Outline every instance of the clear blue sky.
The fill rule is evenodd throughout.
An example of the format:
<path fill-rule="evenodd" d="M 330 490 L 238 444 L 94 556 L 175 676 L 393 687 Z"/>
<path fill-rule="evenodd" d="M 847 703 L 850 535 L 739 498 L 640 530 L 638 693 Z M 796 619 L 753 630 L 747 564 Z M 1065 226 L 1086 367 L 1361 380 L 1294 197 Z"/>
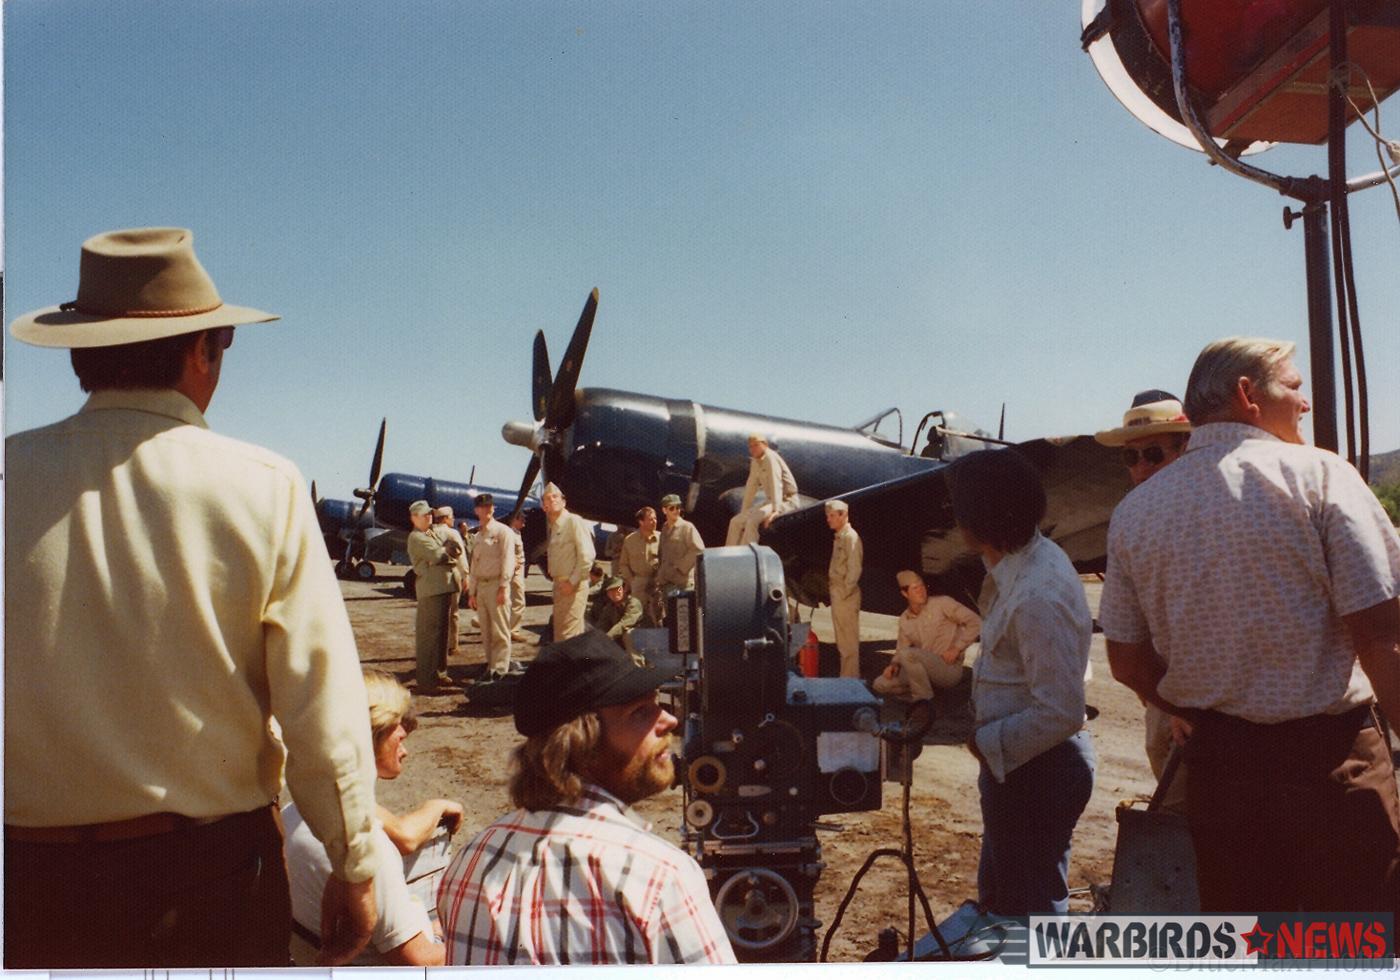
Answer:
<path fill-rule="evenodd" d="M 581 381 L 832 423 L 850 423 L 897 404 L 911 427 L 927 409 L 955 410 L 992 428 L 1004 400 L 1009 438 L 1094 431 L 1118 420 L 1134 390 L 1162 386 L 1181 392 L 1193 357 L 1205 341 L 1236 332 L 1306 340 L 1302 232 L 1280 224 L 1284 200 L 1151 133 L 1117 104 L 1077 45 L 1079 3 L 737 3 L 351 2 L 323 0 L 6 0 L 4 11 L 6 316 L 73 298 L 80 241 L 97 230 L 155 224 L 188 226 L 225 299 L 282 313 L 281 323 L 240 329 L 208 416 L 213 428 L 285 453 L 328 495 L 345 496 L 365 479 L 379 417 L 390 418 L 385 469 L 438 476 L 516 486 L 528 456 L 500 439 L 502 421 L 529 416 L 530 341 L 544 327 L 556 362 L 590 287 L 602 298 Z M 1400 223 L 1383 187 L 1353 198 L 1357 275 L 1370 365 L 1373 448 L 1400 446 Z M 11 431 L 55 420 L 82 404 L 64 352 L 31 348 L 6 339 L 6 426 Z M 1322 150 L 1284 147 L 1254 160 L 1290 174 L 1325 170 Z M 1375 170 L 1375 154 L 1352 127 L 1352 173 Z"/>

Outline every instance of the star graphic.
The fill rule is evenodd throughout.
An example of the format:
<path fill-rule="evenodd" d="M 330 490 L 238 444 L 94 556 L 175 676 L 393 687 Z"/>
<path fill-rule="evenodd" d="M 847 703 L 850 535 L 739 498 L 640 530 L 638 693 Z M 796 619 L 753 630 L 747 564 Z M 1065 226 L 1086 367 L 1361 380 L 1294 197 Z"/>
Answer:
<path fill-rule="evenodd" d="M 1273 934 L 1262 929 L 1256 919 L 1256 924 L 1250 932 L 1245 933 L 1241 935 L 1247 944 L 1246 955 L 1258 953 L 1269 955 L 1268 944 L 1272 938 Z"/>

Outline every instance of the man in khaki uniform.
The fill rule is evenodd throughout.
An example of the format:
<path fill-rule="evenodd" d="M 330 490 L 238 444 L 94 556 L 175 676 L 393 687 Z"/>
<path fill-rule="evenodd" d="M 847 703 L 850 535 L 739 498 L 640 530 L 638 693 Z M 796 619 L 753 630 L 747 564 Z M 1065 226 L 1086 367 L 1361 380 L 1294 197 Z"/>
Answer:
<path fill-rule="evenodd" d="M 643 605 L 636 596 L 628 594 L 621 577 L 613 576 L 604 581 L 603 590 L 604 599 L 590 623 L 592 627 L 605 634 L 625 649 L 639 662 L 645 660 L 636 654 L 630 639 L 631 631 L 641 623 L 644 614 Z"/>
<path fill-rule="evenodd" d="M 697 559 L 705 547 L 700 534 L 693 524 L 681 516 L 682 509 L 680 496 L 668 493 L 660 502 L 666 522 L 659 533 L 658 566 L 655 582 L 658 596 L 659 624 L 664 617 L 666 593 L 673 590 L 685 590 L 695 588 L 694 571 Z"/>
<path fill-rule="evenodd" d="M 955 687 L 962 679 L 966 650 L 980 633 L 981 619 L 975 612 L 948 596 L 929 596 L 923 578 L 911 569 L 897 573 L 898 584 L 908 606 L 899 618 L 896 651 L 893 661 L 871 684 L 877 694 L 914 701 L 931 700 L 935 690 Z"/>
<path fill-rule="evenodd" d="M 750 469 L 740 510 L 730 521 L 726 538 L 726 546 L 749 544 L 757 541 L 761 529 L 767 527 L 774 517 L 796 507 L 797 485 L 789 467 L 777 452 L 769 447 L 766 436 L 756 432 L 748 436 L 748 450 L 751 458 Z M 756 496 L 761 489 L 765 499 L 761 504 L 755 504 Z"/>
<path fill-rule="evenodd" d="M 567 511 L 562 491 L 551 482 L 545 489 L 540 502 L 549 522 L 548 571 L 553 584 L 553 636 L 556 643 L 582 633 L 584 629 L 584 614 L 589 599 L 585 583 L 596 552 L 588 525 L 579 517 Z"/>
<path fill-rule="evenodd" d="M 448 640 L 450 607 L 457 602 L 461 589 L 457 560 L 461 548 L 454 540 L 439 536 L 434 528 L 432 508 L 424 499 L 410 504 L 409 512 L 413 528 L 407 539 L 407 550 L 414 569 L 417 600 L 415 627 L 416 679 L 419 693 L 434 691 L 438 685 L 452 683 L 445 669 Z"/>
<path fill-rule="evenodd" d="M 509 594 L 516 558 L 512 532 L 506 525 L 494 519 L 494 501 L 491 493 L 481 493 L 475 499 L 475 510 L 479 521 L 472 561 L 471 608 L 477 611 L 488 668 L 487 683 L 497 681 L 509 672 L 511 661 L 511 642 Z"/>
<path fill-rule="evenodd" d="M 641 603 L 645 619 L 651 623 L 659 622 L 657 595 L 654 584 L 659 561 L 659 547 L 660 539 L 657 533 L 657 519 L 655 509 L 646 505 L 635 514 L 639 528 L 624 539 L 617 565 L 617 574 L 626 586 L 628 593 Z"/>
<path fill-rule="evenodd" d="M 526 558 L 523 543 L 523 530 L 525 523 L 524 514 L 515 514 L 509 523 L 509 527 L 512 534 L 515 557 L 515 569 L 510 581 L 510 629 L 513 642 L 524 642 L 529 638 L 522 629 L 523 618 L 526 608 L 525 580 L 526 576 Z"/>
<path fill-rule="evenodd" d="M 443 505 L 433 509 L 434 532 L 442 541 L 454 540 L 460 549 L 457 559 L 458 580 L 462 591 L 454 602 L 449 607 L 449 619 L 447 645 L 444 659 L 441 666 L 445 670 L 448 658 L 458 653 L 459 645 L 460 620 L 459 615 L 461 596 L 467 592 L 469 581 L 469 552 L 466 541 L 458 530 L 453 527 L 454 513 L 452 506 Z"/>
<path fill-rule="evenodd" d="M 834 534 L 833 550 L 829 565 L 828 578 L 832 623 L 840 656 L 842 677 L 860 677 L 859 634 L 859 618 L 861 599 L 859 584 L 863 561 L 863 549 L 858 535 L 849 522 L 848 504 L 841 500 L 829 500 L 825 505 L 827 521 Z"/>

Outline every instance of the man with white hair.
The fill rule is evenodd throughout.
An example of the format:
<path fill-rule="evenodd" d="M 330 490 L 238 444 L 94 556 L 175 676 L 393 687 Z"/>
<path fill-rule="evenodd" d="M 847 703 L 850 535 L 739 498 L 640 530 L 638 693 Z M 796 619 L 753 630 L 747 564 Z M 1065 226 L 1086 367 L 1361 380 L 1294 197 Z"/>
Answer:
<path fill-rule="evenodd" d="M 1374 713 L 1375 701 L 1393 719 L 1400 713 L 1400 539 L 1370 489 L 1345 459 L 1302 443 L 1301 416 L 1309 410 L 1290 342 L 1230 337 L 1203 348 L 1190 375 L 1184 408 L 1193 428 L 1184 456 L 1130 492 L 1114 512 L 1109 532 L 1107 573 L 1099 612 L 1115 677 L 1164 710 L 1191 720 L 1187 813 L 1195 849 L 1202 912 L 1397 910 L 1400 810 L 1390 752 Z"/>
<path fill-rule="evenodd" d="M 859 584 L 863 563 L 863 549 L 859 536 L 849 522 L 849 510 L 845 500 L 833 499 L 824 504 L 827 521 L 834 534 L 833 547 L 828 570 L 828 582 L 832 624 L 840 657 L 840 677 L 860 677 L 860 652 L 859 619 L 861 599 Z"/>
<path fill-rule="evenodd" d="M 742 545 L 758 541 L 760 530 L 769 525 L 774 517 L 796 507 L 798 488 L 789 467 L 776 450 L 769 447 L 766 435 L 754 431 L 748 437 L 748 451 L 751 458 L 750 468 L 740 509 L 730 521 L 726 538 L 726 546 Z M 756 503 L 757 493 L 761 490 L 764 495 L 763 503 Z"/>

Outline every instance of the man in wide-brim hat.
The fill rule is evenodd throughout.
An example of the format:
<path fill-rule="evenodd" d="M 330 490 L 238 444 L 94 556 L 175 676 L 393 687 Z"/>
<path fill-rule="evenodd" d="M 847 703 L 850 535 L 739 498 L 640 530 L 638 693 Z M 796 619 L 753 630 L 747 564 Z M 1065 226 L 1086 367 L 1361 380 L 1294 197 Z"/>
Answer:
<path fill-rule="evenodd" d="M 1140 485 L 1182 455 L 1189 438 L 1191 425 L 1184 412 L 1182 404 L 1175 396 L 1161 389 L 1148 389 L 1135 395 L 1120 427 L 1099 432 L 1094 438 L 1102 444 L 1121 448 L 1122 459 L 1134 486 Z M 1175 718 L 1152 703 L 1146 703 L 1144 716 L 1146 753 L 1155 779 L 1162 780 L 1174 741 L 1184 738 L 1191 728 L 1183 719 Z M 1179 813 L 1185 813 L 1187 773 L 1186 766 L 1179 766 L 1161 802 L 1162 808 Z"/>
<path fill-rule="evenodd" d="M 356 646 L 304 484 L 294 465 L 267 450 L 211 433 L 204 418 L 236 326 L 276 320 L 276 315 L 223 302 L 183 228 L 144 228 L 98 234 L 83 244 L 76 300 L 23 315 L 11 324 L 15 338 L 41 346 L 67 348 L 87 402 L 75 416 L 7 439 L 5 721 L 5 966 L 10 969 L 285 966 L 289 959 L 290 907 L 277 802 L 284 776 L 312 830 L 325 846 L 334 870 L 323 899 L 324 960 L 343 963 L 363 946 L 374 924 L 372 823 L 374 762 Z"/>

